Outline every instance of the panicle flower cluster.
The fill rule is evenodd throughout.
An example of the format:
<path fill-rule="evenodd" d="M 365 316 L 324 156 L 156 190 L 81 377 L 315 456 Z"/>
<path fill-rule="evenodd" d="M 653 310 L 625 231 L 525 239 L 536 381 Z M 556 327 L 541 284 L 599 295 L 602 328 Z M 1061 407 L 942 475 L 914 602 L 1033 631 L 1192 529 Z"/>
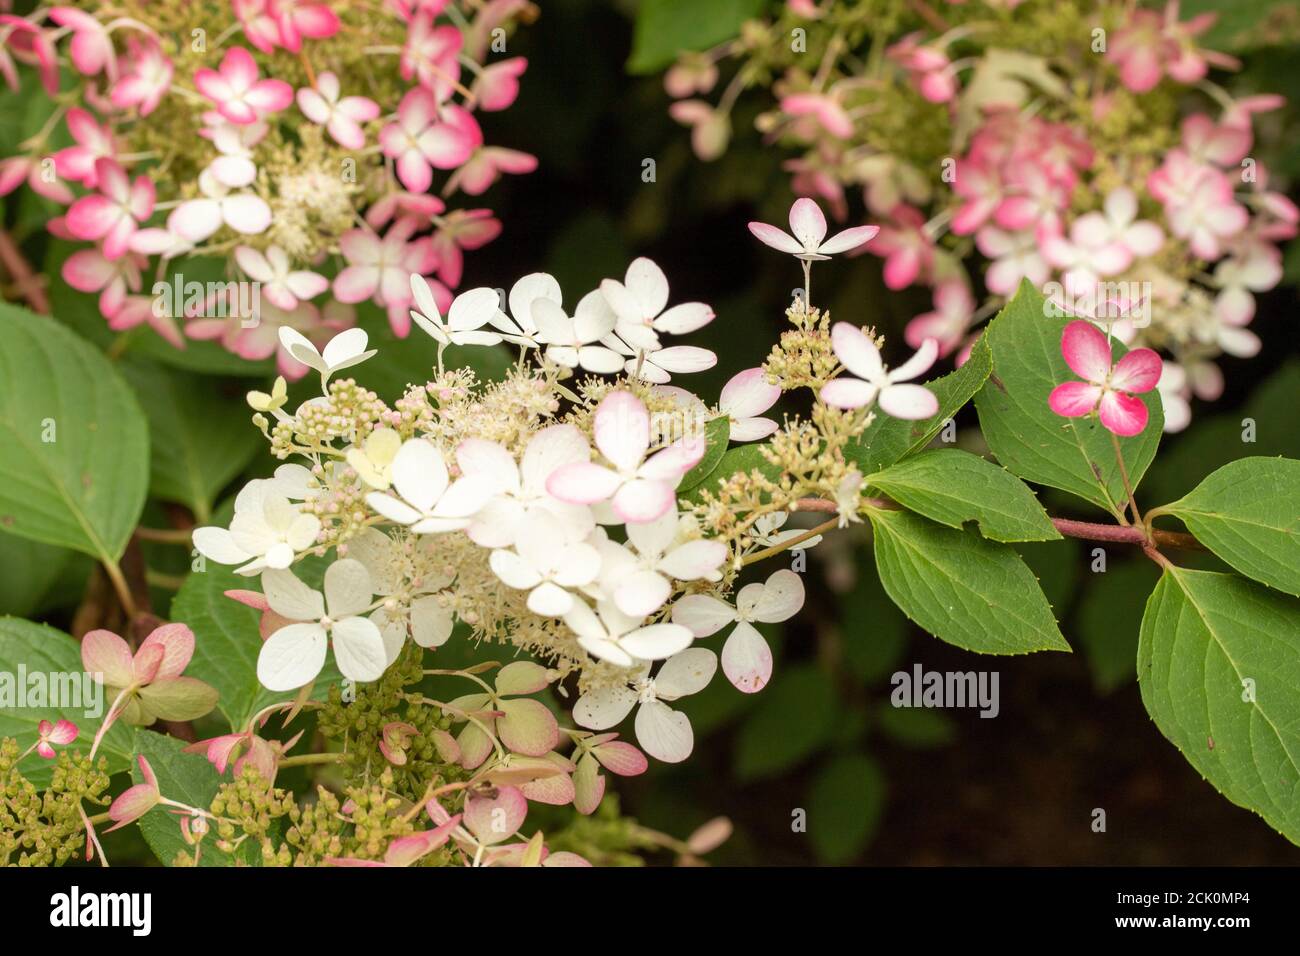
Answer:
<path fill-rule="evenodd" d="M 369 301 L 385 310 L 396 336 L 409 334 L 410 273 L 427 277 L 432 296 L 445 307 L 463 275 L 463 253 L 492 241 L 502 228 L 488 208 L 450 208 L 452 196 L 479 197 L 503 174 L 529 173 L 537 166 L 533 155 L 486 144 L 478 116 L 510 107 L 528 62 L 522 57 L 492 58 L 515 23 L 536 16 L 536 8 L 523 0 L 331 3 L 267 0 L 191 3 L 172 0 L 129 0 L 109 5 L 87 3 L 45 7 L 27 17 L 0 15 L 0 75 L 13 90 L 20 85 L 19 65 L 29 66 L 56 104 L 43 130 L 0 162 L 0 196 L 24 184 L 68 209 L 47 225 L 55 237 L 89 244 L 66 259 L 62 276 L 75 290 L 99 294 L 99 309 L 112 329 L 125 330 L 147 323 L 178 349 L 189 339 L 214 340 L 243 359 L 260 360 L 276 355 L 281 373 L 295 379 L 307 371 L 280 342 L 279 329 L 290 329 L 319 344 L 355 323 L 355 305 Z M 199 257 L 224 260 L 226 279 L 258 284 L 260 305 L 251 317 L 234 281 L 213 283 L 200 294 L 160 298 L 145 279 Z M 50 153 L 50 138 L 62 125 L 74 144 Z M 70 75 L 78 85 L 59 88 Z"/>
<path fill-rule="evenodd" d="M 935 415 L 935 397 L 921 386 L 898 383 L 925 371 L 938 347 L 931 341 L 903 369 L 886 370 L 874 334 L 826 319 L 805 303 L 791 313 L 796 338 L 777 348 L 772 363 L 735 375 L 712 404 L 669 380 L 716 362 L 705 348 L 667 344 L 667 337 L 697 329 L 715 317 L 704 303 L 672 304 L 666 276 L 652 260 L 637 259 L 621 280 L 609 279 L 569 307 L 557 282 L 547 274 L 525 275 L 503 297 L 489 289 L 465 290 L 443 312 L 420 275 L 411 276 L 414 322 L 440 346 L 433 380 L 410 388 L 392 408 L 335 372 L 371 358 L 364 332 L 350 329 L 319 350 L 289 329 L 281 332 L 286 348 L 321 375 L 322 394 L 289 413 L 283 384 L 248 398 L 283 465 L 240 491 L 230 526 L 197 528 L 194 543 L 207 558 L 260 578 L 260 591 L 231 591 L 228 596 L 260 610 L 264 643 L 256 666 L 260 682 L 277 693 L 311 686 L 332 659 L 342 675 L 378 703 L 327 718 L 352 739 L 357 761 L 376 747 L 399 780 L 416 752 L 454 767 L 428 786 L 455 799 L 426 801 L 432 828 L 422 833 L 421 854 L 448 842 L 476 862 L 530 853 L 527 843 L 510 842 L 532 800 L 595 812 L 606 788 L 602 770 L 626 776 L 644 771 L 647 755 L 667 763 L 686 759 L 694 746 L 690 722 L 672 703 L 707 686 L 719 668 L 741 692 L 756 693 L 772 679 L 772 654 L 755 624 L 787 621 L 805 601 L 800 575 L 784 569 L 738 587 L 743 566 L 790 547 L 817 544 L 806 531 L 781 528 L 805 496 L 833 503 L 844 522 L 859 519 L 862 478 L 841 451 L 880 412 L 910 419 Z M 503 645 L 534 658 L 455 671 L 421 671 L 422 656 L 455 638 Z M 500 382 L 480 383 L 470 370 L 442 367 L 447 345 L 517 345 L 520 359 Z M 782 473 L 692 475 L 710 449 L 769 436 L 763 452 Z M 278 752 L 250 726 L 243 732 L 199 745 L 220 767 L 238 758 L 273 779 Z M 777 422 L 763 416 L 784 391 L 803 386 L 818 395 L 810 421 Z M 422 697 L 417 685 L 427 673 L 456 675 L 474 684 L 471 693 L 443 702 Z M 564 727 L 536 695 L 569 677 L 577 690 L 572 727 Z M 634 712 L 635 747 L 612 730 Z M 822 213 L 804 199 L 791 214 L 799 224 Z M 720 654 L 696 641 L 725 632 Z"/>
<path fill-rule="evenodd" d="M 694 149 L 706 161 L 728 148 L 731 111 L 745 88 L 770 85 L 777 104 L 757 118 L 758 130 L 797 154 L 786 163 L 796 194 L 821 198 L 842 221 L 856 190 L 882 227 L 866 251 L 882 258 L 888 288 L 929 287 L 934 309 L 911 319 L 905 335 L 914 348 L 933 337 L 942 353 L 963 362 L 982 322 L 1027 278 L 1067 313 L 1095 322 L 1125 342 L 1169 353 L 1160 383 L 1167 430 L 1180 430 L 1190 421 L 1189 397 L 1215 400 L 1224 386 L 1216 355 L 1252 356 L 1261 345 L 1250 329 L 1256 294 L 1274 287 L 1283 276 L 1278 243 L 1296 235 L 1300 210 L 1270 183 L 1269 173 L 1252 155 L 1256 116 L 1284 105 L 1280 95 L 1233 97 L 1208 79 L 1211 68 L 1232 69 L 1237 61 L 1201 46 L 1197 40 L 1215 21 L 1210 13 L 1182 21 L 1177 0 L 1158 10 L 1109 0 L 1022 5 L 1016 0 L 914 5 L 909 14 L 882 0 L 790 1 L 774 20 L 747 22 L 739 38 L 705 53 L 686 53 L 665 77 L 673 117 L 692 127 Z M 705 101 L 728 58 L 739 63 L 716 106 Z"/>

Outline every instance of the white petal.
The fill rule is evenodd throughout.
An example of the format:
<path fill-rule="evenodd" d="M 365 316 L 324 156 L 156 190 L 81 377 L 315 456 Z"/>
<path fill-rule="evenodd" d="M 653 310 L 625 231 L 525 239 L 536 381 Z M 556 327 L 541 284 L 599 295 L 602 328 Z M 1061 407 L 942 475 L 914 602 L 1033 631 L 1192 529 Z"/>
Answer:
<path fill-rule="evenodd" d="M 570 593 L 557 585 L 548 581 L 541 584 L 530 592 L 527 602 L 528 609 L 539 616 L 546 617 L 561 617 L 571 609 L 576 600 Z"/>
<path fill-rule="evenodd" d="M 878 349 L 872 340 L 861 330 L 845 322 L 837 322 L 832 328 L 832 343 L 835 354 L 850 372 L 860 378 L 869 381 L 878 381 L 884 374 L 884 368 Z"/>
<path fill-rule="evenodd" d="M 750 623 L 741 621 L 724 644 L 722 655 L 722 667 L 729 681 L 739 690 L 745 693 L 755 693 L 767 685 L 771 678 L 773 663 L 770 647 L 760 633 Z"/>
<path fill-rule="evenodd" d="M 701 692 L 709 684 L 717 669 L 718 659 L 714 652 L 705 648 L 692 647 L 680 652 L 664 662 L 654 679 L 655 694 L 666 701 Z"/>
<path fill-rule="evenodd" d="M 881 410 L 892 417 L 905 420 L 922 420 L 932 417 L 938 413 L 939 407 L 938 401 L 932 392 L 922 386 L 910 384 L 888 385 L 881 391 L 878 400 Z"/>
<path fill-rule="evenodd" d="M 631 617 L 643 618 L 661 608 L 671 593 L 671 583 L 663 576 L 653 571 L 640 571 L 624 578 L 614 590 L 614 600 L 619 610 Z"/>
<path fill-rule="evenodd" d="M 690 755 L 693 748 L 693 733 L 688 719 L 685 714 L 675 711 L 659 701 L 647 701 L 638 708 L 635 724 L 637 740 L 647 754 L 663 762 L 670 763 L 680 762 Z"/>
<path fill-rule="evenodd" d="M 604 730 L 617 725 L 630 713 L 637 700 L 637 694 L 628 687 L 605 687 L 583 694 L 576 703 L 573 710 L 573 718 L 578 725 L 591 730 Z"/>
<path fill-rule="evenodd" d="M 766 623 L 775 623 L 784 621 L 795 615 L 803 606 L 805 598 L 805 589 L 800 575 L 789 569 L 780 569 L 772 574 L 757 593 L 746 594 L 749 588 L 744 588 L 738 598 L 738 607 L 745 618 Z"/>
<path fill-rule="evenodd" d="M 416 643 L 423 647 L 438 647 L 445 643 L 450 636 L 453 628 L 453 618 L 451 610 L 443 607 L 435 596 L 426 596 L 412 602 L 410 615 L 412 635 Z"/>
<path fill-rule="evenodd" d="M 537 586 L 542 580 L 541 576 L 531 564 L 514 552 L 505 550 L 493 550 L 489 558 L 490 567 L 500 580 L 508 586 L 517 589 L 530 589 Z"/>
<path fill-rule="evenodd" d="M 357 560 L 345 558 L 334 562 L 326 571 L 324 577 L 324 591 L 329 615 L 336 619 L 350 616 L 359 613 L 369 605 L 373 596 L 370 576 L 364 564 Z"/>
<path fill-rule="evenodd" d="M 297 621 L 316 621 L 325 615 L 325 603 L 322 595 L 299 580 L 291 571 L 280 569 L 271 569 L 263 572 L 261 579 L 263 590 L 271 609 L 285 618 Z"/>
<path fill-rule="evenodd" d="M 728 548 L 720 541 L 696 540 L 687 543 L 669 552 L 659 564 L 660 570 L 680 580 L 716 579 L 719 566 L 726 560 Z"/>
<path fill-rule="evenodd" d="M 393 485 L 406 501 L 419 512 L 428 513 L 447 487 L 448 475 L 444 459 L 440 451 L 428 441 L 416 438 L 405 442 L 394 458 L 391 468 Z"/>
<path fill-rule="evenodd" d="M 235 545 L 228 530 L 220 527 L 201 527 L 195 529 L 192 535 L 193 544 L 203 556 L 218 563 L 228 565 L 240 564 L 249 560 L 254 556 Z"/>
<path fill-rule="evenodd" d="M 377 626 L 368 618 L 358 617 L 349 617 L 335 623 L 331 631 L 336 662 L 342 675 L 354 681 L 365 682 L 377 680 L 384 672 L 387 662 L 383 639 Z"/>
<path fill-rule="evenodd" d="M 420 519 L 421 513 L 413 509 L 408 505 L 393 496 L 380 492 L 370 492 L 366 497 L 366 502 L 371 508 L 390 520 L 400 524 L 409 525 L 414 523 Z"/>
<path fill-rule="evenodd" d="M 689 646 L 693 639 L 691 632 L 683 626 L 675 624 L 654 624 L 635 630 L 621 638 L 619 642 L 622 647 L 631 654 L 643 660 L 655 660 L 669 657 Z"/>
<path fill-rule="evenodd" d="M 696 594 L 686 596 L 675 602 L 672 611 L 672 622 L 688 627 L 696 637 L 706 637 L 715 633 L 728 624 L 737 620 L 738 616 L 734 608 L 712 595 Z"/>
<path fill-rule="evenodd" d="M 675 509 L 653 521 L 629 526 L 627 530 L 628 540 L 643 557 L 656 559 L 669 549 L 677 533 L 679 519 Z"/>
<path fill-rule="evenodd" d="M 575 426 L 565 424 L 548 427 L 533 435 L 524 451 L 520 467 L 523 491 L 531 495 L 540 495 L 545 491 L 546 481 L 557 468 L 569 463 L 590 461 L 590 448 L 585 437 Z"/>
<path fill-rule="evenodd" d="M 257 661 L 257 674 L 259 682 L 268 689 L 276 692 L 294 690 L 312 682 L 320 672 L 324 664 L 327 642 L 325 630 L 317 623 L 290 624 L 278 630 L 263 644 Z"/>

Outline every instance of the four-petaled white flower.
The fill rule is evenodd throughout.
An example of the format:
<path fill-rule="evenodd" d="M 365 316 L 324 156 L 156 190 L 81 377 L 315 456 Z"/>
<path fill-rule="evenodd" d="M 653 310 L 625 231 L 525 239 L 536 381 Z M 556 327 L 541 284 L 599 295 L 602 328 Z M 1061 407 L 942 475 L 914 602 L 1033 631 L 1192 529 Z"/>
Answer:
<path fill-rule="evenodd" d="M 539 298 L 532 303 L 531 314 L 538 327 L 538 341 L 546 345 L 546 356 L 557 364 L 573 369 L 580 368 L 598 374 L 613 374 L 623 369 L 624 359 L 620 354 L 607 346 L 598 343 L 612 331 L 616 322 L 616 317 L 600 291 L 592 291 L 580 300 L 573 317 L 567 315 L 561 305 L 549 299 Z"/>
<path fill-rule="evenodd" d="M 299 332 L 287 326 L 281 326 L 278 333 L 281 345 L 295 359 L 320 373 L 323 387 L 334 373 L 362 362 L 376 354 L 378 350 L 367 350 L 368 336 L 364 329 L 356 328 L 349 329 L 333 337 L 322 350 L 318 350 L 314 344 Z"/>
<path fill-rule="evenodd" d="M 405 441 L 390 465 L 391 483 L 398 496 L 379 491 L 371 492 L 366 497 L 367 504 L 389 520 L 409 526 L 415 534 L 451 532 L 466 528 L 491 494 L 491 489 L 465 476 L 451 482 L 442 452 L 430 442 L 420 437 Z"/>
<path fill-rule="evenodd" d="M 568 589 L 580 587 L 594 581 L 601 568 L 601 559 L 597 550 L 587 543 L 565 541 L 563 527 L 557 518 L 541 510 L 535 510 L 521 522 L 515 540 L 515 550 L 497 549 L 491 552 L 489 563 L 496 576 L 510 588 L 529 591 L 527 606 L 534 613 L 544 617 L 561 617 L 573 608 L 575 599 Z"/>
<path fill-rule="evenodd" d="M 575 721 L 581 726 L 595 730 L 603 730 L 620 724 L 636 705 L 640 703 L 634 725 L 638 742 L 647 754 L 661 761 L 671 763 L 686 760 L 693 748 L 693 733 L 688 717 L 665 704 L 701 691 L 709 684 L 717 668 L 717 657 L 712 651 L 702 648 L 688 648 L 667 659 L 653 678 L 648 677 L 649 664 L 645 665 L 633 678 L 633 686 L 609 687 L 586 693 L 578 699 L 573 712 Z"/>
<path fill-rule="evenodd" d="M 221 564 L 243 565 L 236 573 L 250 575 L 268 568 L 281 569 L 289 567 L 296 554 L 314 545 L 321 526 L 315 515 L 304 513 L 287 499 L 284 485 L 275 478 L 250 481 L 236 496 L 234 517 L 229 530 L 213 526 L 196 528 L 191 539 L 202 555 Z"/>
<path fill-rule="evenodd" d="M 622 667 L 630 667 L 638 662 L 667 658 L 689 646 L 694 637 L 687 627 L 673 623 L 644 624 L 643 619 L 624 615 L 612 601 L 600 601 L 595 612 L 583 600 L 575 599 L 569 611 L 563 615 L 563 620 L 577 636 L 580 646 L 595 657 Z"/>
<path fill-rule="evenodd" d="M 600 290 L 617 317 L 616 331 L 621 339 L 635 350 L 654 350 L 659 348 L 658 332 L 681 335 L 699 329 L 713 320 L 715 313 L 708 305 L 698 302 L 683 303 L 666 310 L 669 293 L 668 281 L 660 267 L 648 258 L 641 257 L 629 264 L 623 283 L 613 279 L 602 280 Z"/>
<path fill-rule="evenodd" d="M 751 529 L 751 536 L 755 545 L 763 548 L 776 547 L 805 533 L 805 529 L 797 528 L 782 530 L 789 517 L 789 512 L 773 512 L 756 518 Z M 817 535 L 798 543 L 797 550 L 804 550 L 814 547 L 821 542 L 823 536 Z"/>
<path fill-rule="evenodd" d="M 493 317 L 488 321 L 502 333 L 502 338 L 525 349 L 538 347 L 539 325 L 532 311 L 537 300 L 545 300 L 557 305 L 563 305 L 562 289 L 552 275 L 539 272 L 524 276 L 514 283 L 507 298 L 510 315 L 502 311 L 499 295 Z"/>
<path fill-rule="evenodd" d="M 324 575 L 324 595 L 303 583 L 289 570 L 268 570 L 262 573 L 263 590 L 271 611 L 293 622 L 277 630 L 264 643 L 257 662 L 258 680 L 271 691 L 292 691 L 312 682 L 323 668 L 328 644 L 332 641 L 336 661 L 343 676 L 362 683 L 379 679 L 388 664 L 380 628 L 362 614 L 369 609 L 373 594 L 367 569 L 357 560 L 343 559 L 332 563 Z"/>
<path fill-rule="evenodd" d="M 654 521 L 674 506 L 676 488 L 681 479 L 703 456 L 706 442 L 700 437 L 684 437 L 646 459 L 650 444 L 650 417 L 644 404 L 630 392 L 616 391 L 607 395 L 598 406 L 594 418 L 594 434 L 597 447 L 612 465 L 613 469 L 591 462 L 577 462 L 565 465 L 552 473 L 547 481 L 547 489 L 555 498 L 575 504 L 592 504 L 609 500 L 616 515 L 629 525 Z"/>
<path fill-rule="evenodd" d="M 931 367 L 938 354 L 938 343 L 933 339 L 926 339 L 911 359 L 892 371 L 887 370 L 873 340 L 859 329 L 847 323 L 839 322 L 832 327 L 832 345 L 837 358 L 855 378 L 843 376 L 826 383 L 819 392 L 821 400 L 831 406 L 846 409 L 861 408 L 876 400 L 883 411 L 895 418 L 913 420 L 930 418 L 938 412 L 938 401 L 932 392 L 920 385 L 900 384 L 921 375 Z"/>
<path fill-rule="evenodd" d="M 456 458 L 463 477 L 481 481 L 493 494 L 465 531 L 475 543 L 488 548 L 512 547 L 522 519 L 537 510 L 548 512 L 562 523 L 565 540 L 580 541 L 592 531 L 594 520 L 588 507 L 561 501 L 546 491 L 546 481 L 555 470 L 566 464 L 589 461 L 591 452 L 586 439 L 574 425 L 560 424 L 542 429 L 530 439 L 519 462 L 501 445 L 481 439 L 466 439 L 456 448 Z"/>
<path fill-rule="evenodd" d="M 600 594 L 610 596 L 620 611 L 632 617 L 645 617 L 661 608 L 671 594 L 671 579 L 717 581 L 722 577 L 719 568 L 728 555 L 727 547 L 720 541 L 698 539 L 676 544 L 680 523 L 676 509 L 671 509 L 655 521 L 627 526 L 628 543 L 636 550 L 605 540 L 600 547 L 602 564 L 600 574 Z"/>
<path fill-rule="evenodd" d="M 724 645 L 721 657 L 724 673 L 735 687 L 745 693 L 755 693 L 768 684 L 772 671 L 772 655 L 768 644 L 752 623 L 778 623 L 788 619 L 798 612 L 804 603 L 805 591 L 800 575 L 788 569 L 782 569 L 773 573 L 764 584 L 752 583 L 738 591 L 734 608 L 718 598 L 705 594 L 687 595 L 673 605 L 672 622 L 688 627 L 696 638 L 710 636 L 731 622 L 737 624 Z"/>
<path fill-rule="evenodd" d="M 792 235 L 775 226 L 759 222 L 750 222 L 748 227 L 753 235 L 766 245 L 805 261 L 827 260 L 831 255 L 854 250 L 879 234 L 879 226 L 861 226 L 844 230 L 826 240 L 827 224 L 824 215 L 817 204 L 809 198 L 799 198 L 791 206 L 789 219 Z"/>
<path fill-rule="evenodd" d="M 710 350 L 695 346 L 680 346 L 662 347 L 659 343 L 639 350 L 634 349 L 615 333 L 607 336 L 602 340 L 603 344 L 623 355 L 628 357 L 622 367 L 627 375 L 656 384 L 665 384 L 671 380 L 671 374 L 687 374 L 707 370 L 717 363 L 717 355 Z"/>
<path fill-rule="evenodd" d="M 460 294 L 451 303 L 446 320 L 442 316 L 426 279 L 419 275 L 411 275 L 410 286 L 417 309 L 410 311 L 410 316 L 420 328 L 442 345 L 497 345 L 503 337 L 495 332 L 483 331 L 482 327 L 492 320 L 498 309 L 498 295 L 493 289 L 475 288 Z"/>

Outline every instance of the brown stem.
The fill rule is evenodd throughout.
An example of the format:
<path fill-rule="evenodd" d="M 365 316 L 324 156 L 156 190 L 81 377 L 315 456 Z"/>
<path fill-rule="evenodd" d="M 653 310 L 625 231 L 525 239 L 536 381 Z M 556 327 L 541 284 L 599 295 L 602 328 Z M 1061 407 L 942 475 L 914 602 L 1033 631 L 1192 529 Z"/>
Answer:
<path fill-rule="evenodd" d="M 1051 518 L 1052 522 L 1057 531 L 1068 537 L 1133 544 L 1146 547 L 1150 544 L 1142 527 L 1129 525 L 1115 525 L 1086 522 L 1063 518 Z M 1192 534 L 1153 529 L 1151 533 L 1154 544 L 1192 550 L 1207 550 Z"/>
<path fill-rule="evenodd" d="M 0 262 L 13 280 L 17 291 L 29 304 L 34 311 L 41 314 L 49 314 L 50 307 L 41 279 L 36 276 L 10 235 L 5 230 L 0 230 Z"/>

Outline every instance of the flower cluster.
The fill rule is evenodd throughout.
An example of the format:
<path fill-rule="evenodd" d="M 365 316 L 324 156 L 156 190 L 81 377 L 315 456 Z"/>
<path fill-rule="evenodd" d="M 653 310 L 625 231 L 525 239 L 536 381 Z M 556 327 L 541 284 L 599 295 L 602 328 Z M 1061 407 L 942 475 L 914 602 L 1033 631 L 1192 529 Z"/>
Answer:
<path fill-rule="evenodd" d="M 695 151 L 707 161 L 727 148 L 731 110 L 745 87 L 771 83 L 776 107 L 758 116 L 758 129 L 798 154 L 786 163 L 795 193 L 822 199 L 843 220 L 855 189 L 881 224 L 880 235 L 864 250 L 882 258 L 885 284 L 893 290 L 921 284 L 932 291 L 933 309 L 912 319 L 905 335 L 914 348 L 933 337 L 942 353 L 963 361 L 983 319 L 997 311 L 1024 278 L 1043 289 L 1062 311 L 1097 323 L 1125 342 L 1167 351 L 1162 381 L 1166 430 L 1181 430 L 1190 419 L 1189 397 L 1215 400 L 1224 387 L 1216 355 L 1252 356 L 1261 346 L 1251 331 L 1255 294 L 1274 287 L 1283 275 L 1278 243 L 1296 235 L 1300 209 L 1270 185 L 1268 172 L 1252 155 L 1256 117 L 1284 104 L 1278 95 L 1234 98 L 1207 78 L 1211 68 L 1234 68 L 1235 61 L 1198 44 L 1214 15 L 1180 19 L 1177 0 L 1157 11 L 1115 1 L 1024 5 L 1008 0 L 923 5 L 904 15 L 876 0 L 819 4 L 792 0 L 774 22 L 747 22 L 739 38 L 705 53 L 686 54 L 664 79 L 678 120 L 693 127 Z M 712 90 L 728 57 L 740 64 L 715 106 L 698 97 Z M 1203 105 L 1188 112 L 1189 87 Z"/>
<path fill-rule="evenodd" d="M 29 64 L 56 104 L 44 129 L 0 163 L 0 196 L 24 184 L 68 209 L 47 226 L 55 237 L 90 244 L 67 257 L 62 276 L 76 290 L 99 294 L 99 308 L 111 328 L 121 331 L 147 323 L 178 349 L 189 339 L 214 340 L 246 360 L 277 358 L 282 374 L 297 378 L 306 370 L 280 342 L 279 329 L 290 329 L 320 344 L 356 321 L 355 305 L 368 301 L 384 309 L 397 336 L 409 333 L 410 273 L 428 277 L 433 296 L 445 306 L 462 277 L 464 252 L 494 240 L 502 228 L 488 208 L 450 208 L 447 199 L 481 196 L 501 175 L 531 172 L 537 160 L 525 153 L 486 144 L 478 116 L 511 106 L 527 63 L 523 57 L 495 58 L 512 23 L 537 11 L 525 2 L 316 3 L 256 0 L 201 4 L 131 0 L 123 4 L 43 7 L 29 17 L 0 16 L 0 73 L 12 89 L 19 85 L 16 63 Z M 255 310 L 236 297 L 235 282 L 220 282 L 181 303 L 149 294 L 145 277 L 200 257 L 222 259 L 226 278 L 257 285 L 262 294 Z M 51 136 L 65 126 L 73 144 L 48 154 Z M 69 75 L 78 81 L 77 89 L 59 89 Z M 443 188 L 434 196 L 435 170 Z"/>
<path fill-rule="evenodd" d="M 713 405 L 668 380 L 715 363 L 713 352 L 666 341 L 712 321 L 713 310 L 701 303 L 672 304 L 667 278 L 652 260 L 637 259 L 621 280 L 608 279 L 569 308 L 554 277 L 526 275 L 504 297 L 489 289 L 467 289 L 442 310 L 421 275 L 411 275 L 414 323 L 439 344 L 434 379 L 411 387 L 391 407 L 338 371 L 373 356 L 359 329 L 340 334 L 321 351 L 285 328 L 284 347 L 321 374 L 322 393 L 289 413 L 283 389 L 249 395 L 257 423 L 284 464 L 239 492 L 231 526 L 198 528 L 193 539 L 202 555 L 260 580 L 261 590 L 228 592 L 263 614 L 259 681 L 277 693 L 310 687 L 332 661 L 346 680 L 385 689 L 411 666 L 420 679 L 419 660 L 457 635 L 529 653 L 483 680 L 481 668 L 449 672 L 475 684 L 473 692 L 444 702 L 393 689 L 405 716 L 385 710 L 375 745 L 397 773 L 417 740 L 471 776 L 464 802 L 428 802 L 433 828 L 420 835 L 422 853 L 449 841 L 475 860 L 528 852 L 510 841 L 531 799 L 594 812 L 605 789 L 601 769 L 624 775 L 644 771 L 646 754 L 667 763 L 685 759 L 693 749 L 690 722 L 670 702 L 705 688 L 718 669 L 719 655 L 696 642 L 729 627 L 720 668 L 736 689 L 753 694 L 772 679 L 772 654 L 755 624 L 785 621 L 802 607 L 805 590 L 798 574 L 782 569 L 731 594 L 745 565 L 791 547 L 815 545 L 808 532 L 780 529 L 802 499 L 815 498 L 858 519 L 862 476 L 844 461 L 842 446 L 874 421 L 874 406 L 895 417 L 930 418 L 938 405 L 923 386 L 896 383 L 924 372 L 938 350 L 932 341 L 904 369 L 886 370 L 875 334 L 826 319 L 805 300 L 790 312 L 796 328 L 765 366 L 736 374 Z M 775 486 L 760 474 L 695 475 L 711 447 L 771 436 L 764 448 L 792 477 Z M 480 383 L 470 370 L 442 366 L 447 344 L 499 347 L 507 342 L 519 347 L 519 362 L 497 383 Z M 250 727 L 196 746 L 223 770 L 237 752 L 272 778 L 279 752 Z M 818 396 L 811 421 L 762 418 L 784 391 L 801 386 Z M 564 727 L 536 695 L 569 678 L 577 688 L 573 727 Z M 857 243 L 805 234 L 794 252 L 808 268 L 810 242 L 826 254 Z M 635 708 L 635 747 L 611 732 Z M 805 216 L 825 224 L 814 204 L 804 200 L 793 212 L 796 235 Z M 458 732 L 425 722 L 429 712 Z M 871 227 L 849 238 L 869 242 Z"/>

